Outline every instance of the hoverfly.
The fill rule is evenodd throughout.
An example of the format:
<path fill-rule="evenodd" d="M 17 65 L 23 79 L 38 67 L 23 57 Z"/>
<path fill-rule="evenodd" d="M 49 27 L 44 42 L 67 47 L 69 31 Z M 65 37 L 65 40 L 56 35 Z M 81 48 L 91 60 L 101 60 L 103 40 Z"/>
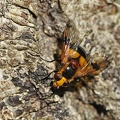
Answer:
<path fill-rule="evenodd" d="M 54 79 L 55 79 L 53 83 L 53 87 L 58 88 L 62 86 L 64 86 L 64 84 L 70 83 L 76 78 L 82 77 L 85 76 L 93 76 L 98 74 L 108 66 L 109 62 L 107 59 L 108 58 L 105 58 L 101 60 L 94 62 L 89 58 L 91 57 L 87 55 L 84 49 L 80 46 L 74 43 L 75 44 L 70 43 L 70 34 L 69 30 L 70 28 L 69 21 L 63 33 L 62 50 L 61 58 L 60 59 L 61 61 L 59 70 L 54 75 Z"/>

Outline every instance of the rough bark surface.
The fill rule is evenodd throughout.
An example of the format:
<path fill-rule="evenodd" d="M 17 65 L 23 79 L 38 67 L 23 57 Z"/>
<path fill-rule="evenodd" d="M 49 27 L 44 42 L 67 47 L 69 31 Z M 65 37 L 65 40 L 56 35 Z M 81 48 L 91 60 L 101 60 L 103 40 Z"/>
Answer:
<path fill-rule="evenodd" d="M 0 3 L 0 119 L 3 120 L 120 120 L 120 50 L 120 4 L 119 0 L 57 0 L 1 0 Z M 55 62 L 47 62 L 54 59 L 54 54 L 56 54 L 58 50 L 58 45 L 57 40 L 61 35 L 63 31 L 68 20 L 72 21 L 72 27 L 71 32 L 72 36 L 71 41 L 79 43 L 87 52 L 93 56 L 93 60 L 99 60 L 103 54 L 107 55 L 111 60 L 109 67 L 93 78 L 91 80 L 87 85 L 85 84 L 78 90 L 75 89 L 74 85 L 69 87 L 60 89 L 55 91 L 52 87 L 51 82 L 55 80 L 53 78 L 54 74 L 52 74 L 48 77 L 45 77 L 51 72 L 57 68 Z M 80 86 L 77 84 L 77 88 Z"/>

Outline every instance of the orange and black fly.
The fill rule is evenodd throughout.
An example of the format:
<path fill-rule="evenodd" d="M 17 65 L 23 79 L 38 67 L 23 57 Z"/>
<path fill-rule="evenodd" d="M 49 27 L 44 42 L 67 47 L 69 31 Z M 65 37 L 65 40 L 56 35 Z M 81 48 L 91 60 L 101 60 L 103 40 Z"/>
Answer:
<path fill-rule="evenodd" d="M 74 43 L 75 44 L 70 43 L 70 35 L 69 28 L 70 28 L 69 24 L 67 24 L 65 29 L 63 33 L 62 44 L 62 52 L 60 60 L 61 60 L 59 71 L 54 74 L 54 78 L 53 87 L 58 88 L 64 86 L 64 84 L 68 84 L 72 82 L 75 78 L 77 78 L 85 76 L 93 76 L 98 74 L 103 70 L 109 65 L 109 61 L 105 58 L 101 60 L 94 62 L 89 58 L 91 57 L 87 55 L 84 49 L 80 46 Z"/>

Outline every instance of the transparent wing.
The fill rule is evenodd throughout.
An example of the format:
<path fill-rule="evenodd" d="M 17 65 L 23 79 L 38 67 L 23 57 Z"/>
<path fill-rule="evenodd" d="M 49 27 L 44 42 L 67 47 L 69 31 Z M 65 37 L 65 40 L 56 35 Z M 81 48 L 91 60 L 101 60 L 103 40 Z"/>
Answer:
<path fill-rule="evenodd" d="M 110 63 L 110 59 L 109 61 L 107 57 L 104 57 L 104 58 L 97 61 L 96 62 L 88 61 L 88 63 L 86 63 L 81 69 L 80 67 L 76 73 L 75 77 L 79 77 L 87 75 L 92 76 L 99 74 L 100 72 L 106 68 L 107 68 Z"/>
<path fill-rule="evenodd" d="M 78 32 L 76 28 L 75 27 L 74 23 L 73 22 L 69 20 L 66 25 L 65 29 L 63 33 L 63 36 L 62 41 L 63 39 L 62 44 L 62 50 L 61 61 L 64 65 L 67 61 L 68 63 L 68 58 L 71 58 L 76 55 L 77 50 L 74 50 L 71 48 L 76 47 L 77 49 L 78 44 L 77 46 L 78 40 L 76 43 L 76 39 L 79 40 L 78 36 Z"/>

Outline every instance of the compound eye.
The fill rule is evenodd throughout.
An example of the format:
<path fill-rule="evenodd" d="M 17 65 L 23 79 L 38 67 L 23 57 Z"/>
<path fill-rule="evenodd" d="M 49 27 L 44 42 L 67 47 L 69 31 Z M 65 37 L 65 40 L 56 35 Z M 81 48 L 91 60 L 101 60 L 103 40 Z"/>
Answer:
<path fill-rule="evenodd" d="M 62 79 L 62 75 L 58 73 L 55 73 L 54 76 L 55 80 L 58 81 Z"/>

